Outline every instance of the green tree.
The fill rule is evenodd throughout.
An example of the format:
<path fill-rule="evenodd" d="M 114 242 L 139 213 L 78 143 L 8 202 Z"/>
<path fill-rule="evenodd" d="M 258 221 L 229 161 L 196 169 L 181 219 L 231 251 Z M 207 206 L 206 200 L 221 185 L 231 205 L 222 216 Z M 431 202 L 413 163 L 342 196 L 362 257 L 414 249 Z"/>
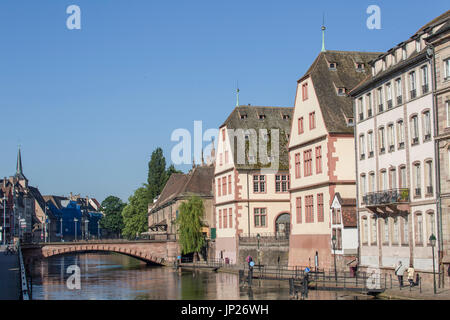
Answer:
<path fill-rule="evenodd" d="M 147 182 L 148 194 L 148 198 L 152 200 L 158 196 L 161 192 L 165 184 L 166 180 L 166 162 L 161 148 L 156 148 L 158 149 L 154 150 L 151 156 L 151 159 L 148 164 L 148 177 Z"/>
<path fill-rule="evenodd" d="M 120 234 L 124 226 L 122 215 L 122 211 L 126 204 L 122 202 L 120 198 L 113 196 L 109 196 L 101 203 L 102 211 L 105 215 L 100 221 L 100 227 L 103 229 L 108 231 L 108 233 L 113 233 L 117 236 Z"/>
<path fill-rule="evenodd" d="M 124 228 L 122 233 L 126 238 L 130 239 L 134 239 L 138 235 L 143 232 L 148 231 L 148 220 L 147 216 L 149 199 L 148 196 L 148 191 L 146 187 L 140 187 L 135 191 L 133 195 L 129 197 L 129 202 L 124 208 L 122 212 L 124 223 Z"/>
<path fill-rule="evenodd" d="M 197 196 L 191 196 L 188 201 L 182 203 L 179 208 L 179 215 L 176 221 L 178 226 L 179 238 L 179 243 L 183 254 L 192 253 L 192 252 L 198 254 L 204 245 L 205 241 L 203 234 L 201 230 L 203 224 L 202 220 L 204 216 L 205 210 L 202 199 Z"/>

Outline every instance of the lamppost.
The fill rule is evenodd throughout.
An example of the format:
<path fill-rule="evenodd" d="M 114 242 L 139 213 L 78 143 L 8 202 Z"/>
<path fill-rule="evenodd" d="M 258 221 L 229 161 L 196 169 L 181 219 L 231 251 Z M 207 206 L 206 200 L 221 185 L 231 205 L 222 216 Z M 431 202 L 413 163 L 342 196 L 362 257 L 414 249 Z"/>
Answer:
<path fill-rule="evenodd" d="M 435 263 L 434 248 L 436 244 L 436 237 L 432 234 L 429 239 L 430 243 L 432 247 L 432 251 L 433 265 L 433 278 L 434 290 L 434 294 L 436 294 L 436 285 L 435 268 Z"/>
<path fill-rule="evenodd" d="M 99 224 L 100 220 L 97 221 L 98 233 L 97 238 L 100 239 L 100 225 Z"/>
<path fill-rule="evenodd" d="M 259 270 L 261 269 L 260 260 L 260 235 L 258 232 L 257 237 L 257 248 L 258 258 L 258 262 Z"/>
<path fill-rule="evenodd" d="M 76 218 L 74 218 L 75 228 L 75 242 L 77 239 L 77 225 L 78 219 Z"/>
<path fill-rule="evenodd" d="M 62 242 L 63 235 L 62 234 L 62 224 L 63 220 L 61 216 L 60 221 L 60 242 Z"/>
<path fill-rule="evenodd" d="M 88 226 L 89 220 L 87 219 L 85 219 L 85 240 L 88 240 L 88 234 L 89 236 L 88 231 Z"/>
<path fill-rule="evenodd" d="M 332 237 L 332 241 L 334 256 L 334 262 L 335 276 L 336 286 L 337 284 L 337 277 L 336 260 L 336 237 L 334 234 Z"/>
<path fill-rule="evenodd" d="M 47 222 L 48 216 L 47 218 L 46 210 L 47 206 L 45 204 L 44 209 L 44 241 L 46 244 L 47 240 Z"/>
<path fill-rule="evenodd" d="M 3 200 L 3 227 L 2 231 L 3 241 L 3 245 L 7 244 L 6 243 L 6 223 L 5 225 L 6 219 L 6 199 L 7 199 L 5 194 L 4 193 Z"/>

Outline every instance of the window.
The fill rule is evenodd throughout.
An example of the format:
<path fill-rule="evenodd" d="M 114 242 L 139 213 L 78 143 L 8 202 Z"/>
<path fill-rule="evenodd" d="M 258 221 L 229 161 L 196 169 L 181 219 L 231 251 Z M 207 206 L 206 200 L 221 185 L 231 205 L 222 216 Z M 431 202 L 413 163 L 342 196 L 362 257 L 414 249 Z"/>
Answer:
<path fill-rule="evenodd" d="M 373 157 L 374 153 L 374 150 L 373 145 L 374 147 L 373 140 L 373 133 L 374 132 L 370 131 L 368 133 L 368 150 L 369 154 L 368 156 L 369 158 Z"/>
<path fill-rule="evenodd" d="M 304 151 L 304 176 L 311 176 L 312 174 L 312 150 L 306 150 L 308 151 Z"/>
<path fill-rule="evenodd" d="M 428 92 L 429 90 L 428 71 L 428 66 L 426 65 L 421 68 L 422 72 L 422 94 L 424 94 Z"/>
<path fill-rule="evenodd" d="M 360 98 L 358 100 L 358 107 L 359 119 L 360 121 L 364 120 L 363 102 L 363 100 L 364 99 Z"/>
<path fill-rule="evenodd" d="M 219 229 L 222 229 L 222 210 L 220 209 L 218 210 L 219 220 Z"/>
<path fill-rule="evenodd" d="M 390 178 L 390 189 L 397 189 L 397 179 L 396 170 L 397 169 L 393 168 L 389 170 Z"/>
<path fill-rule="evenodd" d="M 414 183 L 415 191 L 414 196 L 416 197 L 420 197 L 421 195 L 421 168 L 420 163 L 416 163 L 413 168 L 414 172 Z"/>
<path fill-rule="evenodd" d="M 300 170 L 300 153 L 296 153 L 295 156 L 295 175 L 296 179 L 299 179 L 301 177 Z"/>
<path fill-rule="evenodd" d="M 385 218 L 384 221 L 384 241 L 383 241 L 385 245 L 388 245 L 389 243 L 389 222 L 388 218 Z"/>
<path fill-rule="evenodd" d="M 265 114 L 259 114 L 258 118 L 259 116 L 259 120 L 265 120 L 266 118 Z"/>
<path fill-rule="evenodd" d="M 450 103 L 448 100 L 446 103 L 447 122 L 447 127 L 450 127 Z"/>
<path fill-rule="evenodd" d="M 444 77 L 445 77 L 444 79 L 446 80 L 450 78 L 450 58 L 449 58 L 444 61 L 444 73 L 445 71 Z"/>
<path fill-rule="evenodd" d="M 317 197 L 317 208 L 318 222 L 324 222 L 324 207 L 323 198 L 323 194 L 318 194 Z"/>
<path fill-rule="evenodd" d="M 360 191 L 362 196 L 365 196 L 367 194 L 366 183 L 366 175 L 364 174 L 362 175 L 361 176 L 361 180 Z"/>
<path fill-rule="evenodd" d="M 364 70 L 364 64 L 360 63 L 356 63 L 356 68 L 357 72 L 363 72 Z"/>
<path fill-rule="evenodd" d="M 379 107 L 378 112 L 382 112 L 384 111 L 384 107 L 383 102 L 384 104 L 383 92 L 382 88 L 379 88 L 378 91 L 378 103 Z"/>
<path fill-rule="evenodd" d="M 341 87 L 339 87 L 338 90 L 338 95 L 341 96 L 345 96 L 345 92 L 346 92 L 345 88 Z"/>
<path fill-rule="evenodd" d="M 228 209 L 229 219 L 229 228 L 232 228 L 233 227 L 232 208 L 230 208 Z"/>
<path fill-rule="evenodd" d="M 240 116 L 241 120 L 246 120 L 247 118 L 247 114 L 241 114 Z"/>
<path fill-rule="evenodd" d="M 399 169 L 399 187 L 401 188 L 405 188 L 407 187 L 406 174 L 406 166 L 401 166 Z"/>
<path fill-rule="evenodd" d="M 372 115 L 372 98 L 370 93 L 366 95 L 367 114 L 367 117 L 371 117 Z"/>
<path fill-rule="evenodd" d="M 407 53 L 405 45 L 402 49 L 402 59 L 405 60 L 407 59 Z"/>
<path fill-rule="evenodd" d="M 402 87 L 401 78 L 399 78 L 395 80 L 396 85 L 396 93 L 397 105 L 400 105 L 402 102 Z"/>
<path fill-rule="evenodd" d="M 403 231 L 402 244 L 407 245 L 409 242 L 409 233 L 408 222 L 408 218 L 409 217 L 405 216 L 403 218 Z"/>
<path fill-rule="evenodd" d="M 291 117 L 287 114 L 283 114 L 282 118 L 284 119 L 282 120 L 289 120 L 290 118 Z"/>
<path fill-rule="evenodd" d="M 217 187 L 218 185 L 218 195 L 220 198 L 221 194 L 221 189 L 222 187 L 221 182 L 221 178 L 218 178 Z"/>
<path fill-rule="evenodd" d="M 266 208 L 254 208 L 254 226 L 257 227 L 265 227 L 266 225 Z"/>
<path fill-rule="evenodd" d="M 316 173 L 318 174 L 322 173 L 322 159 L 321 146 L 319 146 L 315 148 L 316 158 Z"/>
<path fill-rule="evenodd" d="M 423 243 L 423 219 L 422 214 L 418 213 L 417 215 L 416 213 L 416 228 L 415 232 L 416 238 L 416 245 L 422 245 Z"/>
<path fill-rule="evenodd" d="M 420 52 L 421 48 L 421 44 L 420 39 L 417 39 L 416 42 L 416 51 L 419 52 Z"/>
<path fill-rule="evenodd" d="M 388 83 L 386 86 L 387 103 L 387 105 L 388 109 L 392 108 L 393 105 L 392 100 L 392 92 L 391 83 Z"/>
<path fill-rule="evenodd" d="M 254 193 L 265 193 L 265 176 L 263 175 L 254 175 L 253 177 L 253 181 Z"/>
<path fill-rule="evenodd" d="M 371 193 L 375 191 L 375 175 L 373 172 L 369 174 L 369 193 Z"/>
<path fill-rule="evenodd" d="M 380 154 L 384 154 L 385 152 L 385 138 L 384 127 L 380 127 L 379 130 L 379 138 Z"/>
<path fill-rule="evenodd" d="M 412 116 L 410 121 L 411 123 L 411 134 L 412 140 L 411 144 L 414 145 L 418 144 L 419 142 L 419 132 L 418 123 L 418 119 L 417 115 L 413 115 L 415 116 Z"/>
<path fill-rule="evenodd" d="M 301 208 L 302 210 L 301 203 L 301 197 L 297 197 L 299 198 L 296 198 L 296 214 L 297 222 L 298 224 L 302 223 L 302 215 Z"/>
<path fill-rule="evenodd" d="M 371 220 L 371 242 L 372 244 L 376 244 L 377 242 L 377 221 L 375 217 L 372 217 Z"/>
<path fill-rule="evenodd" d="M 228 211 L 227 209 L 223 209 L 223 227 L 224 229 L 228 228 L 228 217 L 227 215 Z"/>
<path fill-rule="evenodd" d="M 399 120 L 397 123 L 397 133 L 398 149 L 403 149 L 404 147 L 404 127 L 403 120 Z"/>
<path fill-rule="evenodd" d="M 393 229 L 392 240 L 392 244 L 393 244 L 397 245 L 399 242 L 399 219 L 397 216 L 393 218 Z"/>
<path fill-rule="evenodd" d="M 303 117 L 300 117 L 298 120 L 298 134 L 302 134 L 304 132 L 303 121 Z"/>
<path fill-rule="evenodd" d="M 308 99 L 308 83 L 304 83 L 302 86 L 302 97 L 303 101 Z"/>
<path fill-rule="evenodd" d="M 227 178 L 226 176 L 222 178 L 222 193 L 224 196 L 227 195 Z"/>
<path fill-rule="evenodd" d="M 410 84 L 410 99 L 412 99 L 416 98 L 416 76 L 415 71 L 413 71 L 409 74 Z"/>
<path fill-rule="evenodd" d="M 311 112 L 309 115 L 309 124 L 310 130 L 314 129 L 316 128 L 315 117 L 315 112 Z"/>
<path fill-rule="evenodd" d="M 423 112 L 422 117 L 423 124 L 424 138 L 424 142 L 427 141 L 431 140 L 431 126 L 430 111 L 426 110 L 428 111 Z"/>
<path fill-rule="evenodd" d="M 329 69 L 333 71 L 337 70 L 336 69 L 336 63 L 329 63 Z"/>
<path fill-rule="evenodd" d="M 395 144 L 394 137 L 395 135 L 394 130 L 394 126 L 393 124 L 389 124 L 388 126 L 387 137 L 388 135 L 389 152 L 393 152 L 395 149 Z"/>
<path fill-rule="evenodd" d="M 361 134 L 359 138 L 359 146 L 360 154 L 360 158 L 362 161 L 365 157 L 365 147 L 364 134 Z"/>
<path fill-rule="evenodd" d="M 342 233 L 340 228 L 333 228 L 333 236 L 335 236 L 336 240 L 336 250 L 342 250 Z"/>
<path fill-rule="evenodd" d="M 232 194 L 232 184 L 231 175 L 229 175 L 228 178 L 228 194 Z"/>
<path fill-rule="evenodd" d="M 432 162 L 433 161 L 429 160 L 425 162 L 425 176 L 426 180 L 425 182 L 426 190 L 425 190 L 427 195 L 432 195 L 433 193 L 433 173 Z"/>
<path fill-rule="evenodd" d="M 306 196 L 305 199 L 305 222 L 308 223 L 313 223 L 314 221 L 314 200 L 312 195 L 310 196 Z"/>
<path fill-rule="evenodd" d="M 382 191 L 384 191 L 388 190 L 387 173 L 385 169 L 384 169 L 380 171 L 380 187 Z"/>
<path fill-rule="evenodd" d="M 368 242 L 368 224 L 367 217 L 363 217 L 362 220 L 362 239 L 363 244 L 367 244 Z"/>
<path fill-rule="evenodd" d="M 275 188 L 276 192 L 288 192 L 289 187 L 289 175 L 285 174 L 281 175 L 276 175 L 275 178 Z"/>

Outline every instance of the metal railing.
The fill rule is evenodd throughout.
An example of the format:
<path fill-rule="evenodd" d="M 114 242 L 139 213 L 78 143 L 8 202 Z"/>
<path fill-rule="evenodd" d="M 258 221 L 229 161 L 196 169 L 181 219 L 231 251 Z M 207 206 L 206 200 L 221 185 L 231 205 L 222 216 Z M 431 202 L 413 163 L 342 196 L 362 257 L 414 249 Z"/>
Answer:
<path fill-rule="evenodd" d="M 20 240 L 17 244 L 17 249 L 19 262 L 20 270 L 20 284 L 21 296 L 22 300 L 31 300 L 30 295 L 31 297 L 30 292 L 29 285 L 27 279 L 25 267 L 23 260 L 22 251 L 21 252 Z"/>
<path fill-rule="evenodd" d="M 239 237 L 239 242 L 242 243 L 258 243 L 258 239 L 261 244 L 265 243 L 278 242 L 284 242 L 289 241 L 289 233 L 287 232 L 278 232 L 274 233 L 270 233 L 250 234 L 251 235 L 245 234 L 240 234 Z"/>
<path fill-rule="evenodd" d="M 363 196 L 363 204 L 368 206 L 381 205 L 395 204 L 400 203 L 410 203 L 410 190 L 407 188 L 400 188 L 398 189 L 394 189 L 377 192 L 367 194 Z"/>

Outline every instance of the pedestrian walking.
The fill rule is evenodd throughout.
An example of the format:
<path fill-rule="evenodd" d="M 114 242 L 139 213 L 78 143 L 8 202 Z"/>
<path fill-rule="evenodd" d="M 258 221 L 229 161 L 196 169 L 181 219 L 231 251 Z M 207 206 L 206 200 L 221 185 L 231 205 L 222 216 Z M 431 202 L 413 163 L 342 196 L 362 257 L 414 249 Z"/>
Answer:
<path fill-rule="evenodd" d="M 395 275 L 397 275 L 400 287 L 403 287 L 403 281 L 404 267 L 401 261 L 399 261 L 397 267 L 395 269 Z"/>
<path fill-rule="evenodd" d="M 414 264 L 410 264 L 410 266 L 407 271 L 408 279 L 410 286 L 411 287 L 413 287 L 415 285 L 414 280 L 414 275 L 415 271 L 413 265 Z"/>

